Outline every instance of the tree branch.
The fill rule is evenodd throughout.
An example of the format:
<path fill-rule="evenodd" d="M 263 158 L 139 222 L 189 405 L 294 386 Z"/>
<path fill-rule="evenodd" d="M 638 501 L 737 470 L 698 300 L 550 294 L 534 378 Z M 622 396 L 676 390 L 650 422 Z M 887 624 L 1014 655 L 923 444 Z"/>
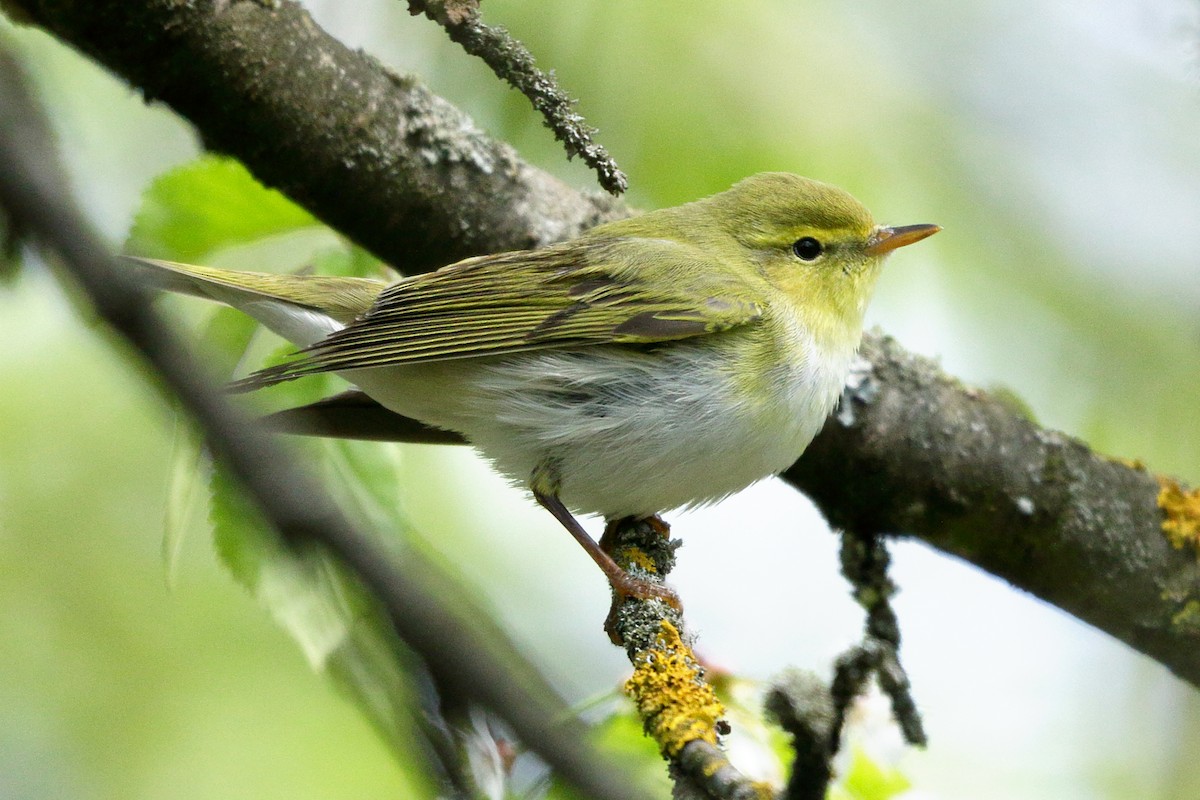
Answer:
<path fill-rule="evenodd" d="M 350 50 L 319 27 L 293 0 L 266 3 L 241 1 L 78 3 L 61 0 L 21 0 L 21 8 L 38 24 L 88 54 L 139 88 L 147 99 L 165 102 L 195 124 L 207 148 L 239 157 L 263 183 L 282 190 L 329 224 L 403 271 L 425 271 L 462 258 L 496 250 L 535 247 L 569 237 L 618 212 L 616 203 L 600 195 L 584 196 L 518 158 L 512 148 L 485 135 L 465 114 L 430 92 L 415 79 L 394 74 L 363 52 Z"/>
<path fill-rule="evenodd" d="M 370 58 L 350 51 L 323 33 L 296 4 L 282 0 L 270 8 L 251 2 L 174 3 L 162 0 L 99 5 L 58 0 L 21 0 L 31 18 L 194 121 L 208 144 L 242 159 L 261 180 L 281 188 L 338 229 L 405 269 L 431 268 L 474 253 L 535 245 L 566 237 L 605 217 L 630 213 L 618 205 L 579 195 L 517 159 L 510 149 L 485 137 L 456 110 L 409 79 L 394 77 Z M 1101 459 L 1075 440 L 1038 428 L 996 401 L 961 386 L 890 342 L 868 336 L 864 350 L 871 374 L 845 407 L 855 415 L 852 423 L 832 422 L 785 478 L 814 497 L 832 523 L 857 530 L 912 534 L 1000 576 L 1083 619 L 1169 666 L 1178 675 L 1200 687 L 1200 568 L 1193 553 L 1173 550 L 1163 537 L 1156 479 L 1139 469 Z"/>
<path fill-rule="evenodd" d="M 1200 566 L 1194 550 L 1175 549 L 1164 534 L 1159 481 L 1142 468 L 1100 457 L 1074 438 L 1040 428 L 1002 403 L 943 374 L 931 361 L 908 354 L 891 339 L 870 335 L 861 350 L 866 364 L 843 399 L 843 407 L 784 478 L 814 499 L 832 525 L 866 533 L 901 533 L 916 536 L 1044 599 L 1160 661 L 1184 679 L 1200 687 L 1200 638 L 1194 614 L 1200 600 Z"/>

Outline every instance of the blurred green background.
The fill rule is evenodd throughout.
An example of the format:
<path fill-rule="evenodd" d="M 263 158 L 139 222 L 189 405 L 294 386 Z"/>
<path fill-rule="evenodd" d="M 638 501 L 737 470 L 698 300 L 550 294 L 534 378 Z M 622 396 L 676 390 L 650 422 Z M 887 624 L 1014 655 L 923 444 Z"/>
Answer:
<path fill-rule="evenodd" d="M 770 168 L 800 172 L 848 187 L 885 222 L 940 222 L 946 232 L 891 260 L 870 313 L 871 321 L 970 382 L 1016 391 L 1043 423 L 1081 437 L 1099 450 L 1200 482 L 1200 6 L 1181 0 L 796 3 L 789 0 L 633 2 L 487 0 L 485 17 L 510 28 L 566 86 L 631 179 L 630 202 L 645 207 L 673 204 L 722 189 L 746 174 Z M 357 710 L 311 670 L 301 652 L 217 563 L 198 511 L 177 556 L 163 558 L 163 523 L 176 435 L 174 413 L 149 386 L 124 348 L 77 310 L 44 270 L 33 266 L 0 298 L 0 555 L 0 798 L 404 797 L 413 786 Z M 1104 800 L 1200 798 L 1200 701 L 1165 670 L 1062 614 L 916 544 L 895 547 L 905 656 L 932 740 L 926 753 L 900 749 L 881 703 L 864 702 L 858 736 L 874 758 L 896 764 L 914 783 L 909 798 Z M 464 451 L 414 447 L 401 450 L 397 477 L 406 512 L 574 702 L 614 690 L 628 666 L 599 630 L 607 602 L 603 581 L 552 521 Z M 858 635 L 859 617 L 837 574 L 836 542 L 804 499 L 769 481 L 717 507 L 671 518 L 685 542 L 675 580 L 706 658 L 743 676 L 765 679 L 790 663 L 819 670 Z M 117 248 L 149 180 L 200 152 L 191 128 L 41 33 L 0 22 L 0 36 L 21 54 L 55 126 L 79 199 Z M 306 4 L 339 38 L 423 79 L 531 161 L 582 188 L 593 185 L 582 166 L 567 162 L 527 103 L 397 2 Z M 533 558 L 556 559 L 552 576 L 532 585 Z M 765 636 L 783 614 L 790 636 Z"/>

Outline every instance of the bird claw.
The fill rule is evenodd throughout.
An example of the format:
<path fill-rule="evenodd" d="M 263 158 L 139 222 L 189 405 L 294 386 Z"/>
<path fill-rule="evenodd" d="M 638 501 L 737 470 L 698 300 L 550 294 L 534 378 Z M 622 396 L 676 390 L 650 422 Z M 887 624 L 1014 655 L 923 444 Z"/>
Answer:
<path fill-rule="evenodd" d="M 624 639 L 618 629 L 619 614 L 627 601 L 645 601 L 658 600 L 681 614 L 683 610 L 682 604 L 677 594 L 668 587 L 650 580 L 634 577 L 625 572 L 624 577 L 610 582 L 613 593 L 612 603 L 604 624 L 604 629 L 613 645 L 624 646 Z"/>

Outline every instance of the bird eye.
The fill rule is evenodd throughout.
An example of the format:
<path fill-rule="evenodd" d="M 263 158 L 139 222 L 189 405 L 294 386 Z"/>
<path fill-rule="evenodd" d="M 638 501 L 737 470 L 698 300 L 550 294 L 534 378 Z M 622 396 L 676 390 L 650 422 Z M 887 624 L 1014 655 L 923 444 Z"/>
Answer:
<path fill-rule="evenodd" d="M 795 241 L 792 245 L 792 251 L 800 260 L 810 262 L 816 260 L 823 252 L 823 246 L 817 239 L 810 237 L 804 237 Z"/>

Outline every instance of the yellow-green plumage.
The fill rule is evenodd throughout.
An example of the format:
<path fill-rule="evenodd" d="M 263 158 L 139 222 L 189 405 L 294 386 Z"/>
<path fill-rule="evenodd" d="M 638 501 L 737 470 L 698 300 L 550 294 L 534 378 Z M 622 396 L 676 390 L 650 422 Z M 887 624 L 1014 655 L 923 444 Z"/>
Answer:
<path fill-rule="evenodd" d="M 754 288 L 736 275 L 721 274 L 712 258 L 678 241 L 631 237 L 588 237 L 533 252 L 510 253 L 468 260 L 436 272 L 404 280 L 384 290 L 366 316 L 308 349 L 303 360 L 260 373 L 246 385 L 276 382 L 304 374 L 493 355 L 545 348 L 617 343 L 642 344 L 684 338 L 731 328 L 756 318 L 762 310 L 751 298 Z M 665 269 L 668 280 L 658 278 Z"/>
<path fill-rule="evenodd" d="M 254 295 L 263 300 L 280 300 L 321 311 L 342 324 L 350 322 L 369 310 L 387 284 L 383 281 L 352 277 L 332 277 L 313 275 L 284 275 L 265 273 L 233 271 L 152 259 L 132 259 L 132 262 L 149 268 L 141 271 L 146 283 L 162 289 L 225 302 L 230 298 L 237 298 L 242 302 L 252 302 Z"/>
<path fill-rule="evenodd" d="M 253 275 L 161 264 L 158 285 L 217 299 L 245 310 L 303 347 L 295 360 L 254 374 L 237 385 L 251 389 L 319 372 L 339 372 L 389 410 L 464 435 L 514 482 L 528 485 L 535 475 L 539 493 L 559 495 L 570 509 L 612 516 L 647 515 L 717 499 L 787 467 L 802 452 L 835 404 L 859 339 L 866 302 L 887 252 L 937 231 L 936 226 L 881 227 L 857 201 L 840 189 L 793 175 L 774 173 L 755 176 L 714 197 L 598 227 L 574 240 L 539 250 L 483 256 L 389 285 L 355 279 Z"/>

